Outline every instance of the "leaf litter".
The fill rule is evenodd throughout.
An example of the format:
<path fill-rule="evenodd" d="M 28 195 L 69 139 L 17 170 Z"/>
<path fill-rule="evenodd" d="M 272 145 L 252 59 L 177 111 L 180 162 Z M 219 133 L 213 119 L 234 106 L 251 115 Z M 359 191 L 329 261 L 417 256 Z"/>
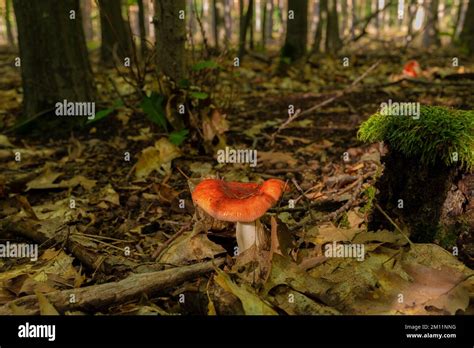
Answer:
<path fill-rule="evenodd" d="M 45 144 L 34 139 L 19 140 L 12 136 L 0 135 L 0 238 L 12 238 L 7 234 L 25 228 L 14 239 L 19 242 L 31 237 L 36 243 L 48 240 L 54 245 L 40 245 L 41 256 L 35 265 L 21 260 L 0 260 L 0 306 L 27 295 L 37 296 L 41 315 L 59 313 L 45 295 L 58 290 L 79 288 L 103 282 L 119 280 L 136 271 L 137 267 L 155 265 L 161 270 L 225 258 L 225 264 L 209 274 L 186 282 L 184 287 L 206 299 L 202 314 L 310 314 L 323 315 L 356 314 L 454 314 L 468 311 L 474 288 L 472 271 L 450 253 L 435 244 L 408 244 L 403 236 L 393 231 L 366 231 L 366 209 L 370 209 L 370 198 L 363 193 L 373 185 L 380 167 L 381 149 L 355 143 L 355 126 L 348 125 L 348 117 L 353 111 L 342 101 L 311 117 L 293 122 L 277 137 L 274 146 L 270 146 L 270 135 L 288 116 L 288 102 L 304 110 L 328 96 L 320 93 L 336 68 L 319 71 L 306 66 L 308 79 L 302 84 L 292 69 L 286 77 L 268 76 L 268 67 L 251 60 L 247 69 L 242 67 L 232 79 L 242 86 L 242 94 L 229 110 L 221 111 L 213 107 L 203 109 L 202 126 L 206 149 L 226 146 L 258 148 L 258 165 L 253 170 L 244 165 L 221 165 L 211 156 L 201 156 L 191 144 L 174 145 L 146 120 L 129 121 L 133 111 L 121 106 L 110 118 L 111 127 L 107 134 L 99 134 L 99 122 L 86 134 L 76 134 L 68 140 L 58 140 Z M 275 177 L 287 180 L 296 179 L 302 191 L 293 188 L 270 213 L 264 224 L 272 242 L 269 250 L 234 255 L 235 243 L 232 224 L 221 224 L 201 219 L 190 201 L 190 182 L 216 176 L 230 180 L 249 182 Z M 179 313 L 178 303 L 170 292 L 156 297 L 114 307 L 110 312 L 163 315 Z M 366 249 L 363 260 L 325 256 L 325 244 L 339 245 L 360 244 Z M 353 95 L 346 99 L 365 118 L 371 111 L 366 98 L 376 106 L 381 96 L 375 95 Z M 6 98 L 4 109 L 14 109 L 19 101 L 14 94 Z M 216 89 L 229 83 L 229 72 L 224 71 Z M 256 94 L 249 80 L 261 82 L 262 90 Z M 189 223 L 190 227 L 168 245 L 166 243 Z M 99 268 L 104 259 L 118 267 Z M 17 314 L 25 313 L 26 308 L 11 304 Z M 424 98 L 431 100 L 439 96 L 424 90 Z M 72 240 L 81 252 L 64 247 Z M 117 80 L 119 90 L 128 94 L 129 89 Z M 14 155 L 17 150 L 22 153 L 23 161 L 15 161 Z M 161 247 L 164 247 L 157 261 L 151 257 Z M 130 152 L 130 161 L 123 161 L 124 150 Z M 89 264 L 82 251 L 98 262 Z M 349 161 L 340 160 L 343 152 L 349 153 Z M 353 77 L 342 74 L 337 78 L 350 81 Z M 130 263 L 125 266 L 113 261 L 125 259 Z M 295 209 L 289 208 L 289 199 L 296 200 Z M 393 90 L 403 97 L 405 92 L 393 86 Z M 234 131 L 244 136 L 225 137 Z M 25 226 L 35 226 L 30 232 Z"/>

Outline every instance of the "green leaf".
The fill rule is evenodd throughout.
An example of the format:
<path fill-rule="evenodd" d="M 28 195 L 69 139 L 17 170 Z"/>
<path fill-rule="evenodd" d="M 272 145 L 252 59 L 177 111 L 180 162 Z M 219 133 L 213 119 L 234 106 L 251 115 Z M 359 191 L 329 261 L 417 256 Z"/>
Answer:
<path fill-rule="evenodd" d="M 94 118 L 87 121 L 86 124 L 90 124 L 98 121 L 106 117 L 110 114 L 116 109 L 113 108 L 107 108 L 96 113 Z"/>
<path fill-rule="evenodd" d="M 116 100 L 111 108 L 109 108 L 101 110 L 94 115 L 96 116 L 92 119 L 89 119 L 86 123 L 86 125 L 96 122 L 102 119 L 103 119 L 109 115 L 119 107 L 123 106 L 123 101 L 121 100 Z"/>
<path fill-rule="evenodd" d="M 197 99 L 203 100 L 208 98 L 209 96 L 209 94 L 204 92 L 191 92 L 190 95 L 192 98 Z"/>
<path fill-rule="evenodd" d="M 143 111 L 151 121 L 160 126 L 166 131 L 168 131 L 166 118 L 164 110 L 162 106 L 164 100 L 164 96 L 153 92 L 150 96 L 144 96 L 140 104 L 140 106 Z"/>
<path fill-rule="evenodd" d="M 201 61 L 192 66 L 192 70 L 195 71 L 199 71 L 205 69 L 214 69 L 219 67 L 219 66 L 215 61 L 209 60 L 204 60 L 206 61 Z"/>
<path fill-rule="evenodd" d="M 175 131 L 171 132 L 169 135 L 169 141 L 173 144 L 177 146 L 178 146 L 183 143 L 189 133 L 189 130 L 187 129 L 181 129 L 183 130 Z"/>
<path fill-rule="evenodd" d="M 182 89 L 186 89 L 190 87 L 191 83 L 190 83 L 189 79 L 181 79 L 178 83 L 178 87 Z"/>

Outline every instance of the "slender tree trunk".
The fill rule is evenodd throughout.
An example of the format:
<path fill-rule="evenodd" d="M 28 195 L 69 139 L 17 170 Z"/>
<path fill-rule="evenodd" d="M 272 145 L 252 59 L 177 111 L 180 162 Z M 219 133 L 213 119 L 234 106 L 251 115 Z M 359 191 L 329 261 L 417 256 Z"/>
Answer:
<path fill-rule="evenodd" d="M 411 41 L 413 36 L 413 23 L 416 17 L 417 8 L 416 1 L 417 0 L 411 0 L 410 3 L 408 10 L 408 19 L 407 17 L 408 25 L 407 23 L 408 30 L 407 37 L 407 41 Z"/>
<path fill-rule="evenodd" d="M 23 117 L 28 118 L 47 110 L 54 109 L 56 103 L 66 101 L 71 102 L 93 102 L 95 98 L 95 89 L 84 36 L 79 0 L 43 0 L 39 1 L 23 0 L 14 0 L 13 3 L 18 29 L 23 91 Z M 49 121 L 56 122 L 61 122 L 62 127 L 67 123 L 85 119 L 78 117 L 60 117 L 52 116 Z M 71 19 L 72 15 L 76 19 Z"/>
<path fill-rule="evenodd" d="M 355 33 L 357 18 L 357 14 L 355 0 L 351 0 L 351 39 L 354 40 L 355 38 Z"/>
<path fill-rule="evenodd" d="M 345 35 L 346 30 L 348 26 L 349 17 L 348 16 L 348 0 L 340 0 L 341 2 L 341 14 L 342 18 L 341 19 L 342 23 L 341 30 L 341 36 L 344 37 Z"/>
<path fill-rule="evenodd" d="M 251 9 L 253 8 L 253 0 L 249 0 L 247 12 L 246 12 L 245 16 L 243 15 L 244 11 L 244 7 L 243 0 L 239 0 L 240 23 L 239 46 L 238 55 L 241 60 L 244 55 L 246 48 L 246 38 L 249 26 L 251 22 L 251 17 L 252 13 Z"/>
<path fill-rule="evenodd" d="M 249 24 L 250 34 L 249 43 L 249 47 L 252 51 L 254 48 L 254 16 L 255 8 L 254 1 L 252 0 L 248 10 L 249 12 L 250 10 L 250 17 Z"/>
<path fill-rule="evenodd" d="M 328 5 L 329 3 L 328 10 L 327 26 L 326 35 L 326 45 L 325 43 L 326 52 L 331 53 L 335 53 L 341 48 L 342 44 L 339 34 L 339 30 L 337 9 L 337 5 L 336 0 L 329 0 Z"/>
<path fill-rule="evenodd" d="M 5 5 L 5 18 L 7 37 L 8 45 L 12 47 L 13 46 L 15 46 L 15 40 L 13 34 L 11 20 L 11 16 L 10 12 L 11 6 L 11 0 L 6 0 Z"/>
<path fill-rule="evenodd" d="M 273 25 L 274 5 L 274 0 L 267 0 L 267 16 L 265 34 L 266 32 L 266 42 L 267 42 L 273 39 Z"/>
<path fill-rule="evenodd" d="M 469 3 L 469 0 L 466 4 L 464 0 L 460 0 L 458 8 L 458 12 L 457 14 L 455 28 L 453 38 L 454 41 L 457 41 L 464 26 L 465 18 L 466 18 L 466 14 Z"/>
<path fill-rule="evenodd" d="M 318 21 L 315 32 L 312 50 L 313 53 L 317 53 L 321 51 L 321 47 L 323 31 L 326 26 L 327 16 L 327 0 L 320 0 L 319 2 L 318 15 Z"/>
<path fill-rule="evenodd" d="M 439 46 L 440 42 L 438 30 L 438 10 L 439 0 L 428 0 L 428 6 L 426 14 L 426 24 L 425 29 L 423 35 L 422 43 L 424 47 Z"/>
<path fill-rule="evenodd" d="M 150 0 L 144 0 L 143 4 L 144 10 L 144 16 L 145 32 L 147 38 L 150 33 Z"/>
<path fill-rule="evenodd" d="M 375 26 L 378 36 L 380 33 L 381 17 L 381 13 L 378 13 L 375 18 Z M 374 6 L 373 12 L 377 11 L 379 6 L 379 0 L 373 0 Z"/>
<path fill-rule="evenodd" d="M 262 0 L 261 3 L 261 14 L 262 18 L 261 25 L 261 46 L 262 50 L 265 50 L 266 45 L 266 41 L 267 35 L 266 36 L 267 24 L 267 0 Z"/>
<path fill-rule="evenodd" d="M 232 0 L 225 0 L 224 3 L 224 18 L 225 34 L 226 42 L 229 44 L 232 40 L 232 20 L 231 16 L 232 4 Z"/>
<path fill-rule="evenodd" d="M 140 34 L 140 40 L 141 56 L 143 60 L 146 57 L 147 47 L 146 37 L 147 37 L 145 26 L 145 14 L 144 1 L 142 0 L 137 0 L 139 12 L 138 13 L 139 24 Z"/>
<path fill-rule="evenodd" d="M 162 73 L 178 83 L 186 77 L 185 60 L 186 21 L 181 16 L 185 9 L 185 0 L 155 0 L 155 20 L 156 36 L 157 58 L 157 66 Z"/>
<path fill-rule="evenodd" d="M 469 1 L 467 9 L 465 16 L 466 20 L 464 22 L 463 28 L 460 34 L 460 41 L 462 45 L 467 48 L 468 52 L 472 55 L 474 52 L 474 1 Z"/>
<path fill-rule="evenodd" d="M 121 60 L 117 63 L 123 65 L 123 61 L 125 57 L 131 57 L 131 39 L 125 22 L 122 16 L 121 4 L 121 0 L 99 0 L 102 44 L 101 42 L 101 64 L 108 66 L 114 66 L 114 56 Z"/>
<path fill-rule="evenodd" d="M 219 48 L 219 42 L 218 19 L 218 11 L 217 7 L 216 0 L 213 0 L 212 3 L 212 31 L 214 46 L 218 51 Z"/>
<path fill-rule="evenodd" d="M 304 56 L 307 48 L 308 16 L 308 0 L 292 0 L 289 4 L 286 35 L 285 42 L 282 49 L 282 58 L 289 58 L 292 62 L 297 60 Z"/>
<path fill-rule="evenodd" d="M 95 38 L 94 37 L 92 22 L 92 13 L 91 15 L 92 7 L 91 0 L 83 0 L 79 3 L 81 3 L 82 17 L 83 24 L 85 37 L 86 41 L 91 41 Z"/>
<path fill-rule="evenodd" d="M 283 35 L 285 32 L 286 25 L 285 18 L 286 18 L 283 14 L 285 6 L 284 5 L 284 0 L 276 0 L 277 2 L 277 6 L 278 12 L 277 12 L 279 20 L 280 20 L 279 33 L 281 35 Z"/>

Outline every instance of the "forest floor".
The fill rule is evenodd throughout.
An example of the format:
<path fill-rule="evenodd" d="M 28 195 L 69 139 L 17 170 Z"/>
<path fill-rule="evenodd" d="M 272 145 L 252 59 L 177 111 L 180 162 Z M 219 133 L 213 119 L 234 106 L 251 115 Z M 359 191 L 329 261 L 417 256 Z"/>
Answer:
<path fill-rule="evenodd" d="M 439 239 L 433 244 L 413 244 L 397 231 L 368 232 L 366 228 L 368 214 L 373 208 L 374 182 L 382 173 L 380 158 L 384 150 L 379 144 L 365 145 L 357 140 L 357 127 L 389 99 L 473 109 L 472 81 L 444 80 L 444 76 L 461 72 L 474 72 L 474 62 L 462 62 L 462 67 L 451 67 L 452 55 L 420 53 L 415 57 L 421 64 L 423 75 L 416 79 L 402 79 L 401 70 L 408 58 L 397 55 L 364 52 L 350 56 L 351 67 L 343 67 L 340 60 L 315 57 L 305 64 L 290 68 L 286 77 L 274 75 L 276 59 L 266 61 L 248 56 L 240 68 L 222 68 L 214 85 L 207 85 L 204 90 L 212 96 L 214 107 L 207 106 L 213 135 L 225 136 L 227 146 L 234 148 L 255 148 L 258 152 L 258 165 L 217 163 L 215 158 L 198 150 L 196 144 L 185 142 L 178 147 L 166 141 L 166 135 L 136 107 L 119 106 L 110 116 L 64 138 L 8 133 L 0 138 L 0 241 L 38 243 L 42 252 L 37 262 L 13 258 L 0 260 L 0 314 L 51 313 L 188 314 L 435 314 L 474 313 L 472 270 L 452 254 L 453 241 Z M 216 176 L 231 181 L 259 181 L 270 178 L 287 180 L 292 190 L 262 219 L 272 236 L 272 250 L 257 253 L 253 249 L 234 257 L 235 227 L 232 223 L 219 224 L 196 217 L 189 190 L 203 178 Z M 9 65 L 0 67 L 0 128 L 8 129 L 21 113 L 21 76 Z M 116 100 L 118 94 L 126 97 L 127 105 L 139 105 L 132 95 L 133 91 L 114 70 L 95 72 L 102 100 Z M 321 245 L 334 242 L 365 245 L 363 258 L 326 258 Z M 297 114 L 337 96 L 334 100 L 278 129 L 288 119 L 288 107 L 292 104 Z M 360 77 L 364 78 L 350 89 L 349 85 Z M 231 58 L 219 57 L 220 65 Z M 17 152 L 21 153 L 21 161 L 14 159 Z M 114 82 L 115 88 L 108 83 L 109 75 Z M 292 198 L 295 208 L 288 206 Z"/>

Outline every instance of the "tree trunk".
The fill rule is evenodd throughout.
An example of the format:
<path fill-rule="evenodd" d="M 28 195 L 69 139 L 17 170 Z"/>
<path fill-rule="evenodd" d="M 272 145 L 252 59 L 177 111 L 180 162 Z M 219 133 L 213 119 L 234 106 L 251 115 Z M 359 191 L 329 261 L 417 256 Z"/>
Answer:
<path fill-rule="evenodd" d="M 219 42 L 218 19 L 218 11 L 216 1 L 218 0 L 213 0 L 212 3 L 212 7 L 211 11 L 212 15 L 212 31 L 214 46 L 218 51 L 219 48 Z"/>
<path fill-rule="evenodd" d="M 465 17 L 463 28 L 460 34 L 460 41 L 463 46 L 467 49 L 470 54 L 474 54 L 474 1 L 469 1 Z"/>
<path fill-rule="evenodd" d="M 247 12 L 246 12 L 245 16 L 243 15 L 244 11 L 244 7 L 243 0 L 239 0 L 240 25 L 239 36 L 239 45 L 238 56 L 241 60 L 244 55 L 246 48 L 246 38 L 249 26 L 251 22 L 251 17 L 252 13 L 251 9 L 253 8 L 253 0 L 249 0 Z"/>
<path fill-rule="evenodd" d="M 422 42 L 423 46 L 427 48 L 433 46 L 440 46 L 440 41 L 438 33 L 438 10 L 439 0 L 429 0 L 428 4 L 428 8 L 426 14 L 426 25 L 424 30 Z"/>
<path fill-rule="evenodd" d="M 326 26 L 327 16 L 327 0 L 320 0 L 319 2 L 318 15 L 318 21 L 317 26 L 315 32 L 312 50 L 313 53 L 317 53 L 321 51 L 321 47 L 322 37 L 323 31 Z"/>
<path fill-rule="evenodd" d="M 92 21 L 92 13 L 91 15 L 92 7 L 91 0 L 83 0 L 82 2 L 81 0 L 82 19 L 84 30 L 85 37 L 86 41 L 92 41 L 94 38 L 93 28 Z"/>
<path fill-rule="evenodd" d="M 267 24 L 267 0 L 262 0 L 261 5 L 261 19 L 262 17 L 261 24 L 261 50 L 265 50 L 266 45 L 266 41 L 267 35 L 266 36 Z"/>
<path fill-rule="evenodd" d="M 356 36 L 355 37 L 355 33 L 357 18 L 357 14 L 355 0 L 351 0 L 351 39 L 354 40 Z"/>
<path fill-rule="evenodd" d="M 126 26 L 126 23 L 122 17 L 121 2 L 120 0 L 99 0 L 101 29 L 101 37 L 102 41 L 101 46 L 101 62 L 103 65 L 110 66 L 114 66 L 114 58 L 117 57 L 120 61 L 116 63 L 123 65 L 124 59 L 126 57 L 131 57 L 131 39 L 129 35 L 129 31 Z"/>
<path fill-rule="evenodd" d="M 224 17 L 225 35 L 226 41 L 229 45 L 232 39 L 232 20 L 231 16 L 232 4 L 232 0 L 225 0 L 224 3 Z"/>
<path fill-rule="evenodd" d="M 15 46 L 15 42 L 12 29 L 11 20 L 10 10 L 11 6 L 11 0 L 6 0 L 5 5 L 5 18 L 7 37 L 8 45 L 12 47 L 13 46 Z"/>
<path fill-rule="evenodd" d="M 13 0 L 18 29 L 22 73 L 24 118 L 28 118 L 46 110 L 54 109 L 55 104 L 64 100 L 71 102 L 93 102 L 95 98 L 95 89 L 84 36 L 79 0 L 43 0 L 39 1 L 23 0 Z M 84 118 L 74 117 L 67 117 L 67 121 L 74 123 L 79 119 L 84 120 Z M 58 121 L 65 121 L 64 117 L 59 118 L 52 116 Z M 75 19 L 70 18 L 75 14 Z M 65 127 L 63 122 L 60 127 Z"/>
<path fill-rule="evenodd" d="M 407 37 L 406 36 L 407 43 L 411 41 L 413 37 L 413 24 L 416 17 L 417 8 L 416 1 L 417 0 L 411 0 L 410 3 L 408 10 L 408 16 L 407 21 L 408 19 L 408 25 L 407 23 L 408 28 Z"/>
<path fill-rule="evenodd" d="M 147 47 L 146 37 L 145 18 L 145 11 L 144 4 L 143 0 L 138 0 L 137 3 L 138 1 L 139 14 L 138 12 L 139 18 L 140 40 L 141 56 L 143 60 L 146 57 Z"/>
<path fill-rule="evenodd" d="M 156 36 L 157 58 L 157 66 L 161 72 L 175 82 L 178 83 L 186 77 L 185 58 L 186 23 L 184 18 L 180 18 L 180 11 L 185 11 L 185 0 L 155 0 L 155 20 Z"/>
<path fill-rule="evenodd" d="M 266 35 L 266 42 L 267 42 L 273 39 L 273 24 L 274 4 L 274 0 L 267 0 L 267 12 L 266 27 L 265 31 Z"/>
<path fill-rule="evenodd" d="M 325 43 L 326 52 L 331 53 L 335 53 L 342 47 L 342 43 L 339 34 L 338 18 L 337 9 L 337 5 L 336 0 L 329 0 L 327 24 L 326 37 L 326 45 Z"/>
<path fill-rule="evenodd" d="M 150 0 L 145 0 L 143 4 L 144 6 L 145 32 L 145 33 L 147 37 L 150 33 Z"/>
<path fill-rule="evenodd" d="M 292 62 L 297 60 L 304 56 L 306 52 L 308 25 L 308 0 L 292 0 L 289 4 L 286 35 L 285 42 L 283 46 L 281 54 L 283 59 L 287 58 Z"/>
<path fill-rule="evenodd" d="M 377 34 L 378 36 L 380 33 L 381 17 L 381 13 L 379 12 L 375 17 L 375 26 Z M 378 11 L 379 7 L 379 0 L 373 0 L 374 2 L 374 8 L 373 12 L 374 12 Z"/>
<path fill-rule="evenodd" d="M 252 2 L 250 5 L 249 3 L 249 7 L 248 11 L 250 11 L 249 29 L 250 29 L 249 47 L 252 51 L 254 48 L 254 10 L 255 12 L 254 5 L 254 1 L 252 0 Z"/>
<path fill-rule="evenodd" d="M 409 227 L 411 241 L 423 243 L 433 242 L 434 238 L 444 234 L 454 232 L 458 234 L 464 230 L 474 229 L 473 220 L 464 222 L 466 208 L 464 208 L 467 195 L 460 192 L 466 185 L 461 182 L 462 174 L 456 167 L 448 167 L 443 163 L 439 162 L 429 166 L 421 164 L 419 159 L 409 157 L 394 151 L 390 150 L 382 159 L 385 167 L 383 174 L 376 184 L 377 192 L 376 200 L 379 205 L 389 217 L 398 222 L 399 227 Z M 394 228 L 385 216 L 378 210 L 374 210 L 368 227 L 372 232 L 383 228 L 393 230 Z M 399 175 L 408 171 L 414 174 L 406 175 Z M 470 203 L 474 203 L 472 196 Z M 466 226 L 460 227 L 466 222 Z"/>
<path fill-rule="evenodd" d="M 348 26 L 349 19 L 348 12 L 348 0 L 341 0 L 341 9 L 342 7 L 341 16 L 342 14 L 341 22 L 342 20 L 341 27 L 341 36 L 344 37 L 345 35 L 346 30 Z"/>

